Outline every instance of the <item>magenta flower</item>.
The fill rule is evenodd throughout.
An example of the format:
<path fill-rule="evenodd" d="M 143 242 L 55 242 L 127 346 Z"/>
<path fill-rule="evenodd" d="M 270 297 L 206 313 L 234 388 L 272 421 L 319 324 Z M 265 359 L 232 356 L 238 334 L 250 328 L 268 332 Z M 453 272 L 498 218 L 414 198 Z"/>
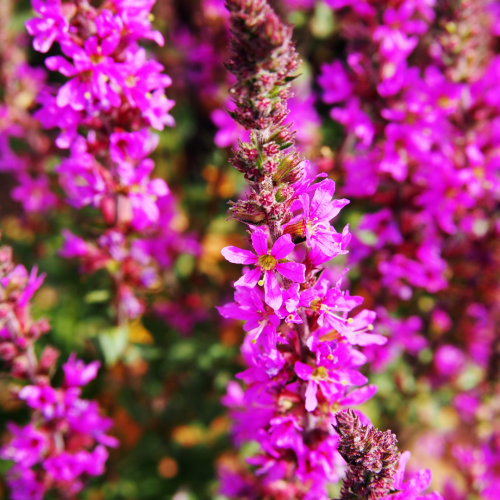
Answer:
<path fill-rule="evenodd" d="M 56 415 L 57 407 L 60 402 L 60 399 L 56 390 L 50 386 L 42 386 L 28 385 L 23 387 L 19 393 L 19 398 L 26 401 L 26 402 L 30 407 L 41 411 L 46 419 L 53 419 Z"/>
<path fill-rule="evenodd" d="M 6 479 L 11 490 L 11 500 L 43 500 L 45 492 L 45 487 L 43 483 L 37 479 L 37 474 L 32 469 L 23 467 L 15 463 L 6 474 Z"/>
<path fill-rule="evenodd" d="M 335 190 L 335 184 L 332 180 L 327 180 L 322 182 L 312 197 L 308 194 L 300 195 L 300 202 L 302 204 L 307 244 L 314 249 L 318 248 L 328 259 L 345 252 L 346 241 L 347 235 L 336 233 L 330 224 L 331 219 L 337 216 L 341 209 L 350 202 L 345 199 L 338 199 L 332 200 Z"/>
<path fill-rule="evenodd" d="M 438 373 L 447 377 L 452 377 L 460 373 L 463 369 L 466 359 L 465 354 L 458 347 L 451 345 L 443 345 L 439 347 L 435 353 L 434 364 Z"/>
<path fill-rule="evenodd" d="M 29 424 L 22 428 L 13 423 L 8 423 L 7 427 L 13 438 L 8 445 L 4 446 L 0 451 L 1 458 L 5 460 L 11 460 L 23 467 L 30 467 L 37 463 L 47 448 L 48 444 L 48 440 L 46 434 L 35 429 L 33 425 Z"/>
<path fill-rule="evenodd" d="M 300 292 L 300 285 L 296 283 L 283 292 L 283 304 L 281 308 L 277 313 L 277 315 L 288 323 L 304 323 L 297 311 L 299 307 L 310 307 L 311 302 L 316 296 L 316 291 L 313 289 L 307 289 Z"/>
<path fill-rule="evenodd" d="M 24 289 L 20 295 L 18 299 L 18 307 L 25 307 L 31 299 L 35 293 L 41 286 L 46 276 L 46 273 L 42 273 L 41 275 L 37 276 L 38 272 L 38 267 L 34 266 L 30 272 L 26 285 Z"/>
<path fill-rule="evenodd" d="M 353 391 L 346 396 L 346 389 L 352 386 L 359 386 L 367 383 L 368 379 L 357 370 L 360 360 L 353 356 L 349 348 L 344 344 L 332 348 L 328 342 L 320 342 L 315 348 L 317 355 L 317 362 L 315 367 L 296 361 L 295 366 L 295 373 L 303 380 L 308 381 L 305 397 L 306 397 L 305 406 L 307 411 L 312 412 L 317 408 L 318 404 L 317 394 L 319 390 L 328 403 L 339 406 L 360 404 L 373 396 L 376 391 L 376 386 L 369 386 Z"/>
<path fill-rule="evenodd" d="M 89 251 L 88 244 L 81 238 L 75 235 L 67 229 L 62 230 L 62 234 L 64 241 L 63 245 L 61 249 L 58 253 L 61 257 L 68 258 L 83 257 L 87 255 Z"/>
<path fill-rule="evenodd" d="M 365 112 L 361 110 L 359 98 L 353 97 L 348 100 L 345 108 L 332 108 L 331 113 L 330 112 L 332 118 L 345 126 L 347 131 L 351 133 L 359 140 L 362 145 L 367 147 L 371 145 L 375 132 L 374 126 L 369 116 Z"/>
<path fill-rule="evenodd" d="M 428 470 L 419 471 L 409 482 L 403 482 L 405 473 L 406 465 L 412 454 L 408 451 L 401 454 L 397 471 L 394 480 L 393 490 L 398 492 L 384 497 L 380 500 L 443 500 L 443 497 L 439 493 L 435 492 L 424 494 L 431 482 L 431 472 Z"/>
<path fill-rule="evenodd" d="M 60 0 L 32 0 L 32 6 L 35 12 L 42 17 L 31 19 L 25 23 L 26 29 L 30 35 L 34 37 L 33 44 L 34 49 L 45 54 L 50 49 L 54 41 L 59 41 L 68 35 L 69 24 L 63 14 L 63 7 Z M 65 7 L 68 8 L 67 4 Z"/>
<path fill-rule="evenodd" d="M 388 339 L 380 335 L 372 333 L 373 329 L 373 322 L 376 317 L 376 313 L 365 309 L 352 318 L 346 317 L 350 311 L 362 304 L 364 298 L 357 296 L 350 296 L 348 292 L 340 290 L 341 278 L 334 287 L 328 288 L 328 280 L 324 279 L 319 281 L 316 289 L 318 293 L 318 297 L 313 302 L 311 306 L 319 312 L 318 324 L 324 328 L 333 328 L 341 334 L 350 344 L 366 346 L 374 344 L 381 345 L 386 343 Z"/>
<path fill-rule="evenodd" d="M 144 38 L 155 41 L 160 46 L 164 46 L 164 38 L 160 32 L 152 29 L 151 23 L 153 18 L 150 11 L 157 0 L 112 0 L 117 12 L 117 16 L 123 25 L 125 33 L 134 40 Z"/>
<path fill-rule="evenodd" d="M 62 149 L 69 149 L 78 135 L 77 131 L 81 118 L 80 111 L 76 111 L 69 105 L 62 107 L 57 106 L 57 98 L 46 91 L 40 93 L 37 100 L 42 106 L 33 115 L 35 119 L 39 120 L 42 125 L 45 129 L 49 129 L 58 127 L 60 131 L 59 135 L 55 141 L 57 146 Z"/>
<path fill-rule="evenodd" d="M 127 188 L 127 194 L 131 204 L 133 215 L 131 222 L 134 229 L 141 231 L 150 226 L 158 222 L 160 217 L 160 211 L 156 202 L 158 198 L 166 196 L 170 193 L 166 182 L 162 179 L 158 178 L 151 180 L 149 177 L 154 168 L 154 163 L 151 159 L 147 158 L 139 163 L 135 168 L 131 164 L 125 163 L 118 164 L 117 171 L 118 177 L 122 185 Z"/>
<path fill-rule="evenodd" d="M 270 348 L 274 348 L 276 343 L 276 327 L 280 324 L 280 320 L 273 309 L 266 306 L 263 300 L 263 294 L 259 289 L 243 286 L 236 287 L 235 298 L 236 302 L 227 304 L 217 308 L 220 314 L 225 318 L 232 318 L 246 321 L 244 327 L 244 331 L 248 332 L 254 341 L 261 336 L 266 337 Z"/>
<path fill-rule="evenodd" d="M 116 69 L 114 60 L 109 56 L 114 52 L 120 41 L 119 37 L 111 36 L 103 40 L 100 45 L 97 36 L 92 36 L 86 40 L 83 48 L 70 41 L 61 42 L 61 47 L 65 55 L 73 59 L 74 66 L 62 56 L 53 56 L 46 59 L 46 66 L 53 71 L 58 71 L 67 77 L 73 77 L 59 89 L 57 96 L 57 106 L 62 107 L 69 105 L 76 111 L 81 111 L 91 106 L 96 98 L 101 108 L 119 107 L 121 103 L 120 97 L 111 82 L 116 81 Z"/>
<path fill-rule="evenodd" d="M 151 108 L 152 100 L 152 92 L 158 89 L 164 89 L 170 86 L 172 82 L 171 78 L 167 75 L 162 73 L 164 67 L 156 61 L 152 60 L 147 60 L 145 48 L 140 50 L 127 52 L 127 59 L 125 63 L 115 65 L 116 71 L 117 82 L 120 86 L 126 98 L 132 107 L 139 108 L 144 114 Z"/>
<path fill-rule="evenodd" d="M 251 234 L 252 244 L 257 254 L 232 246 L 223 248 L 221 253 L 229 262 L 243 264 L 254 264 L 256 268 L 242 276 L 235 284 L 235 286 L 246 286 L 252 288 L 259 284 L 260 286 L 264 285 L 265 293 L 265 302 L 275 310 L 279 309 L 283 302 L 280 285 L 274 273 L 275 270 L 285 278 L 297 283 L 303 283 L 305 279 L 305 266 L 299 263 L 283 261 L 295 248 L 290 235 L 286 234 L 280 237 L 274 244 L 271 250 L 268 250 L 268 237 L 265 231 L 257 229 Z"/>
<path fill-rule="evenodd" d="M 341 9 L 348 6 L 352 8 L 355 12 L 361 16 L 371 17 L 371 16 L 375 15 L 376 11 L 369 3 L 368 0 L 326 0 L 326 3 L 333 9 Z"/>
<path fill-rule="evenodd" d="M 156 148 L 160 139 L 157 134 L 152 133 L 145 128 L 135 132 L 115 132 L 110 135 L 110 152 L 111 158 L 114 162 L 118 163 L 122 162 L 133 163 L 140 161 L 150 155 Z"/>
<path fill-rule="evenodd" d="M 63 365 L 63 369 L 65 377 L 65 385 L 68 387 L 78 387 L 86 385 L 95 378 L 100 367 L 100 361 L 94 361 L 87 365 L 84 364 L 83 361 L 76 359 L 76 354 L 72 352 L 67 362 Z"/>
<path fill-rule="evenodd" d="M 56 206 L 57 198 L 49 189 L 49 178 L 45 175 L 40 175 L 34 178 L 27 174 L 21 173 L 18 177 L 20 185 L 14 188 L 11 193 L 12 199 L 22 203 L 26 212 L 35 212 L 44 213 Z"/>
<path fill-rule="evenodd" d="M 347 74 L 343 66 L 340 61 L 335 60 L 330 64 L 323 64 L 321 67 L 321 73 L 317 80 L 323 91 L 323 101 L 328 104 L 331 104 L 347 100 L 352 95 L 352 88 Z"/>

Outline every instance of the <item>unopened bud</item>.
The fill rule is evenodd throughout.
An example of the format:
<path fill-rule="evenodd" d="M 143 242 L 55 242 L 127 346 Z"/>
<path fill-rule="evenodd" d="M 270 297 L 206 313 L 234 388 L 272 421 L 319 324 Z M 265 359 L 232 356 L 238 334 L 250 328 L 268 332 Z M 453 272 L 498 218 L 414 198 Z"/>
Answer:
<path fill-rule="evenodd" d="M 10 342 L 5 342 L 1 344 L 0 345 L 0 358 L 5 361 L 11 361 L 15 358 L 18 353 L 17 349 L 16 349 L 15 345 Z"/>
<path fill-rule="evenodd" d="M 105 220 L 108 225 L 114 225 L 116 220 L 116 200 L 114 196 L 107 195 L 103 198 L 101 202 L 101 211 Z"/>
<path fill-rule="evenodd" d="M 51 346 L 47 346 L 43 351 L 39 361 L 39 367 L 42 372 L 48 372 L 55 364 L 59 356 L 59 351 Z"/>

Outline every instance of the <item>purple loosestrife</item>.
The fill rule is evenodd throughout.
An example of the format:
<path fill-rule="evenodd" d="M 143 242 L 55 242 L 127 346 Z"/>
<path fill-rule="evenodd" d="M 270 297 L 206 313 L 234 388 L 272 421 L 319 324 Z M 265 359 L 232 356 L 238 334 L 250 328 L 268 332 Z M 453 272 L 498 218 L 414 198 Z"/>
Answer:
<path fill-rule="evenodd" d="M 234 420 L 234 440 L 239 445 L 252 440 L 260 444 L 260 451 L 246 461 L 254 468 L 252 472 L 221 467 L 222 492 L 232 498 L 327 499 L 327 483 L 338 481 L 342 460 L 337 451 L 338 438 L 331 425 L 337 410 L 363 403 L 377 391 L 358 370 L 367 359 L 354 345 L 385 344 L 386 338 L 372 332 L 375 313 L 365 310 L 348 317 L 363 301 L 341 289 L 342 275 L 333 286 L 328 279 L 320 279 L 321 265 L 337 255 L 345 253 L 350 237 L 347 226 L 340 234 L 329 223 L 348 201 L 333 200 L 334 182 L 311 177 L 309 165 L 295 150 L 293 124 L 285 121 L 288 115 L 287 100 L 290 96 L 290 82 L 295 78 L 299 63 L 291 38 L 292 29 L 283 23 L 264 0 L 228 0 L 233 54 L 227 66 L 237 79 L 229 94 L 235 105 L 230 115 L 250 132 L 250 142 L 240 142 L 232 160 L 233 166 L 245 175 L 250 190 L 246 199 L 233 203 L 229 211 L 230 217 L 247 223 L 254 252 L 227 246 L 222 252 L 228 261 L 250 267 L 235 284 L 235 302 L 227 304 L 219 309 L 222 316 L 246 321 L 244 328 L 247 333 L 241 352 L 248 368 L 237 376 L 244 386 L 231 382 L 224 400 Z"/>
<path fill-rule="evenodd" d="M 324 65 L 319 81 L 325 102 L 335 105 L 330 115 L 345 126 L 345 141 L 338 158 L 346 174 L 343 193 L 359 199 L 360 209 L 365 211 L 367 202 L 378 207 L 374 213 L 364 215 L 354 234 L 350 264 L 359 267 L 360 285 L 377 300 L 379 318 L 390 337 L 388 348 L 371 347 L 363 352 L 382 369 L 403 351 L 415 357 L 427 346 L 432 354 L 431 362 L 417 362 L 416 372 L 432 387 L 450 389 L 456 398 L 471 396 L 486 406 L 489 398 L 498 399 L 498 339 L 499 317 L 498 256 L 499 143 L 500 103 L 497 90 L 500 62 L 498 51 L 500 12 L 497 3 L 486 0 L 463 0 L 456 3 L 406 0 L 382 3 L 369 1 L 363 3 L 370 8 L 362 12 L 352 2 L 330 1 L 339 22 L 339 36 L 345 40 L 346 53 L 333 63 Z M 463 472 L 467 493 L 488 499 L 500 477 L 495 467 L 488 465 L 490 473 L 484 475 L 480 466 L 463 468 L 464 453 L 456 454 L 457 442 L 467 441 L 470 463 L 497 463 L 499 459 L 495 427 L 483 435 L 478 426 L 471 433 L 464 412 L 459 410 L 460 422 L 443 442 L 440 454 L 457 457 L 453 468 Z M 464 377 L 474 371 L 480 374 L 471 385 L 464 384 Z"/>
<path fill-rule="evenodd" d="M 153 1 L 132 2 L 123 0 L 107 0 L 97 9 L 86 0 L 65 2 L 36 0 L 32 3 L 37 16 L 26 23 L 27 30 L 33 37 L 33 47 L 44 54 L 57 42 L 63 54 L 48 57 L 45 62 L 50 70 L 57 71 L 68 80 L 54 92 L 46 92 L 39 96 L 41 107 L 35 114 L 45 128 L 58 128 L 60 133 L 56 142 L 58 147 L 69 150 L 69 154 L 55 169 L 68 204 L 77 209 L 88 206 L 98 210 L 96 221 L 102 234 L 90 243 L 66 230 L 61 256 L 80 259 L 83 273 L 106 267 L 111 276 L 115 290 L 115 305 L 118 323 L 122 324 L 141 315 L 145 308 L 144 294 L 160 287 L 162 270 L 170 267 L 175 256 L 182 252 L 197 252 L 197 244 L 179 233 L 175 225 L 176 205 L 163 178 L 151 178 L 155 163 L 149 157 L 156 147 L 160 138 L 149 129 L 163 130 L 165 126 L 174 126 L 174 120 L 169 112 L 175 103 L 165 96 L 165 89 L 171 85 L 171 78 L 164 74 L 162 65 L 147 57 L 146 50 L 138 45 L 139 40 L 150 39 L 163 46 L 163 37 L 151 26 Z"/>
<path fill-rule="evenodd" d="M 51 378 L 55 370 L 58 352 L 50 346 L 45 347 L 40 356 L 36 355 L 35 342 L 50 329 L 47 320 L 34 320 L 30 313 L 30 300 L 44 280 L 44 275 L 38 275 L 36 266 L 29 274 L 25 268 L 12 262 L 12 249 L 3 245 L 0 249 L 0 357 L 12 378 L 27 385 L 15 390 L 15 396 L 26 403 L 31 411 L 30 423 L 22 427 L 12 424 L 7 425 L 13 438 L 0 449 L 0 458 L 14 462 L 6 474 L 6 480 L 12 500 L 42 500 L 47 491 L 54 490 L 68 498 L 75 498 L 89 477 L 103 474 L 108 454 L 107 447 L 116 447 L 118 443 L 116 439 L 106 434 L 113 422 L 102 416 L 98 404 L 81 398 L 81 388 L 96 377 L 100 364 L 96 361 L 86 365 L 73 354 L 63 366 L 64 380 L 62 387 L 54 388 L 51 384 Z"/>
<path fill-rule="evenodd" d="M 25 51 L 27 41 L 12 28 L 14 2 L 6 0 L 0 5 L 0 85 L 2 89 L 2 97 L 0 103 L 0 172 L 12 175 L 18 184 L 11 192 L 11 197 L 22 205 L 24 210 L 30 215 L 43 214 L 58 206 L 57 196 L 52 192 L 50 179 L 47 171 L 46 164 L 52 152 L 51 142 L 37 120 L 33 118 L 33 112 L 37 105 L 36 101 L 39 94 L 47 89 L 46 72 L 41 68 L 32 68 L 27 63 Z M 12 146 L 17 142 L 17 147 Z"/>

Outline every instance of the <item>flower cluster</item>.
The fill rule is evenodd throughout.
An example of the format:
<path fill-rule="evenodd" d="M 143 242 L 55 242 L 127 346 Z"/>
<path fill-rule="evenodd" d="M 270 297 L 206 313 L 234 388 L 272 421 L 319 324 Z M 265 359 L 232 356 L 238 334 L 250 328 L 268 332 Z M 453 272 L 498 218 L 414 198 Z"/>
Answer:
<path fill-rule="evenodd" d="M 353 346 L 384 345 L 386 338 L 373 332 L 374 311 L 365 310 L 352 314 L 364 301 L 341 288 L 342 274 L 333 286 L 328 279 L 321 277 L 322 265 L 334 257 L 345 253 L 350 237 L 348 226 L 339 234 L 331 225 L 331 221 L 349 201 L 333 199 L 335 185 L 332 180 L 312 177 L 308 162 L 302 160 L 294 148 L 294 133 L 287 119 L 290 84 L 298 67 L 298 58 L 291 40 L 292 29 L 283 24 L 265 0 L 229 0 L 227 4 L 230 14 L 233 56 L 227 66 L 237 79 L 230 92 L 235 107 L 230 116 L 251 132 L 250 142 L 240 142 L 232 160 L 233 166 L 244 174 L 250 189 L 247 199 L 232 203 L 229 216 L 248 224 L 252 251 L 231 247 L 223 248 L 222 253 L 229 262 L 246 266 L 244 274 L 235 284 L 235 301 L 219 308 L 223 317 L 244 320 L 247 334 L 241 351 L 248 368 L 237 376 L 245 385 L 245 390 L 237 382 L 231 382 L 224 400 L 234 420 L 233 436 L 238 445 L 253 440 L 260 444 L 260 451 L 246 461 L 255 468 L 253 475 L 221 467 L 222 492 L 232 498 L 327 499 L 327 482 L 338 481 L 342 462 L 337 450 L 339 439 L 333 429 L 334 417 L 340 408 L 360 404 L 372 397 L 376 389 L 359 370 L 367 358 Z"/>
<path fill-rule="evenodd" d="M 495 49 L 500 23 L 499 7 L 493 2 L 465 0 L 454 4 L 406 0 L 380 4 L 376 2 L 329 2 L 339 18 L 340 34 L 346 41 L 346 57 L 324 65 L 319 79 L 325 103 L 335 104 L 330 116 L 345 127 L 344 145 L 339 160 L 347 176 L 343 193 L 370 203 L 377 211 L 363 216 L 354 235 L 351 264 L 358 266 L 363 288 L 377 298 L 384 326 L 391 338 L 392 352 L 371 347 L 365 353 L 382 368 L 403 351 L 415 356 L 427 345 L 433 353 L 433 362 L 420 369 L 435 388 L 446 384 L 457 394 L 463 391 L 459 376 L 467 368 L 476 369 L 482 374 L 476 384 L 490 388 L 492 368 L 497 364 L 498 298 L 498 215 L 497 206 L 500 195 L 497 127 L 500 117 L 500 102 L 496 94 L 500 61 Z M 479 474 L 469 489 L 487 498 L 485 483 Z M 474 446 L 485 440 L 470 436 Z M 407 319 L 393 317 L 402 312 Z"/>
<path fill-rule="evenodd" d="M 116 439 L 106 434 L 112 424 L 111 420 L 101 416 L 98 404 L 81 398 L 81 388 L 96 377 L 100 362 L 94 361 L 87 366 L 73 355 L 63 366 L 64 380 L 62 387 L 56 389 L 50 384 L 58 354 L 57 350 L 50 346 L 45 347 L 38 358 L 35 349 L 35 342 L 50 329 L 47 320 L 34 320 L 30 313 L 30 301 L 33 295 L 42 284 L 45 276 L 39 275 L 35 266 L 29 274 L 24 266 L 13 264 L 11 247 L 2 246 L 0 252 L 0 357 L 14 379 L 28 383 L 14 392 L 17 398 L 25 402 L 32 412 L 30 423 L 22 427 L 10 423 L 8 428 L 13 438 L 0 449 L 0 458 L 14 462 L 5 477 L 13 500 L 41 500 L 47 490 L 60 490 L 70 499 L 82 489 L 86 478 L 102 474 L 108 455 L 107 447 L 116 447 L 118 443 Z"/>
<path fill-rule="evenodd" d="M 161 271 L 171 265 L 173 257 L 180 252 L 196 252 L 196 242 L 180 235 L 175 222 L 176 211 L 175 202 L 164 179 L 151 178 L 155 163 L 149 157 L 156 147 L 160 138 L 149 129 L 163 130 L 165 126 L 174 126 L 174 120 L 169 113 L 174 103 L 165 96 L 165 90 L 171 83 L 171 78 L 162 73 L 164 67 L 148 57 L 145 49 L 137 45 L 140 39 L 149 39 L 163 45 L 163 37 L 151 27 L 153 1 L 133 2 L 117 0 L 104 2 L 97 10 L 88 1 L 60 2 L 32 2 L 38 16 L 25 24 L 32 37 L 34 49 L 45 54 L 57 41 L 63 55 L 49 56 L 45 62 L 47 67 L 66 78 L 66 82 L 52 92 L 47 90 L 39 96 L 40 108 L 34 115 L 46 129 L 58 128 L 60 132 L 56 141 L 57 147 L 69 150 L 69 154 L 55 169 L 68 204 L 77 209 L 88 206 L 98 210 L 97 228 L 102 234 L 91 243 L 65 229 L 62 256 L 80 259 L 83 273 L 106 267 L 111 275 L 115 289 L 118 322 L 140 316 L 144 310 L 144 293 L 158 288 L 161 283 Z"/>
<path fill-rule="evenodd" d="M 27 41 L 20 36 L 16 36 L 11 27 L 13 4 L 10 0 L 6 0 L 2 5 L 0 13 L 0 50 L 2 54 L 0 61 L 0 83 L 2 90 L 2 97 L 0 103 L 0 172 L 12 175 L 16 180 L 18 185 L 11 190 L 12 199 L 22 204 L 25 211 L 31 214 L 43 214 L 57 206 L 58 200 L 50 188 L 51 184 L 46 165 L 52 150 L 51 142 L 44 132 L 40 124 L 33 116 L 33 109 L 37 106 L 36 99 L 47 87 L 46 79 L 47 75 L 43 68 L 33 68 L 27 63 L 25 51 Z"/>

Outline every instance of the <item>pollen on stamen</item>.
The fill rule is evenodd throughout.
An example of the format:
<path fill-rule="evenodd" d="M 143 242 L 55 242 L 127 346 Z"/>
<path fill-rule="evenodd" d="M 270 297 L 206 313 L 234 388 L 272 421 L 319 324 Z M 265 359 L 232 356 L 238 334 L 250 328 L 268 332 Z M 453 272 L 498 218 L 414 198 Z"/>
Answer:
<path fill-rule="evenodd" d="M 86 91 L 84 94 L 85 99 L 90 99 L 92 95 L 89 91 Z"/>
<path fill-rule="evenodd" d="M 354 320 L 352 319 L 354 318 L 350 318 L 346 321 L 350 324 L 352 324 Z"/>
<path fill-rule="evenodd" d="M 263 280 L 259 280 L 258 283 L 259 286 L 263 286 L 264 282 Z"/>
<path fill-rule="evenodd" d="M 374 327 L 373 324 L 369 324 L 367 327 L 368 330 L 371 331 L 375 328 Z"/>

